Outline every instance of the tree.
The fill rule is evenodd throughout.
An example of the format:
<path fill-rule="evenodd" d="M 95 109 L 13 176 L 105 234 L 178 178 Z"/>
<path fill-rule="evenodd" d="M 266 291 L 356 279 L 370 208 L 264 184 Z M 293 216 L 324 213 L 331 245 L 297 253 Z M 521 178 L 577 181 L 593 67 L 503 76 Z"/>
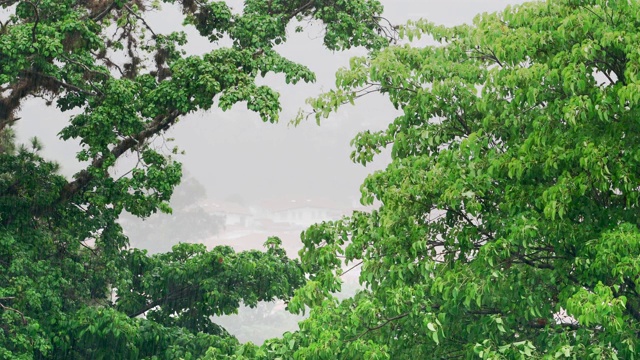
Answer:
<path fill-rule="evenodd" d="M 0 153 L 13 153 L 15 150 L 15 140 L 14 142 L 15 134 L 11 127 L 7 127 L 0 132 Z"/>
<path fill-rule="evenodd" d="M 276 122 L 280 107 L 276 90 L 255 84 L 257 79 L 271 72 L 283 74 L 287 82 L 314 81 L 314 74 L 306 67 L 280 56 L 272 47 L 286 40 L 288 24 L 295 20 L 313 20 L 325 23 L 325 47 L 336 50 L 362 45 L 375 50 L 388 45 L 387 29 L 381 26 L 381 5 L 375 0 L 337 1 L 248 0 L 240 13 L 234 12 L 223 2 L 192 0 L 139 1 L 63 0 L 0 0 L 0 6 L 11 15 L 0 24 L 0 132 L 3 136 L 0 163 L 0 358 L 24 359 L 191 358 L 234 354 L 239 342 L 210 320 L 212 315 L 235 313 L 241 302 L 251 306 L 262 300 L 288 299 L 304 279 L 298 262 L 286 258 L 277 238 L 267 240 L 268 250 L 237 253 L 225 246 L 208 251 L 201 245 L 179 244 L 170 253 L 151 255 L 130 247 L 117 220 L 124 210 L 140 218 L 169 209 L 168 202 L 181 177 L 181 165 L 169 155 L 150 145 L 184 115 L 216 105 L 225 110 L 242 101 L 265 121 Z M 69 179 L 57 174 L 57 165 L 41 157 L 37 143 L 16 150 L 12 146 L 9 126 L 19 120 L 15 112 L 32 97 L 42 97 L 63 112 L 74 111 L 60 135 L 63 140 L 77 139 L 82 147 L 76 158 L 89 165 Z M 163 3 L 179 5 L 185 21 L 211 42 L 213 50 L 201 56 L 187 56 L 182 49 L 188 40 L 183 32 L 159 33 L 148 25 L 144 15 Z M 133 153 L 138 163 L 121 177 L 115 177 L 112 170 L 122 156 Z M 232 40 L 230 47 L 219 43 L 222 38 Z"/>
<path fill-rule="evenodd" d="M 452 359 L 456 358 L 515 359 L 527 358 L 634 359 L 640 350 L 640 285 L 639 174 L 640 58 L 640 3 L 633 1 L 559 0 L 527 3 L 498 13 L 477 15 L 472 24 L 446 28 L 424 21 L 411 22 L 400 30 L 405 38 L 428 37 L 436 45 L 422 46 L 398 45 L 352 60 L 350 67 L 337 73 L 336 89 L 310 102 L 319 119 L 342 104 L 354 101 L 368 91 L 384 93 L 401 113 L 384 131 L 360 133 L 353 141 L 352 160 L 365 164 L 384 148 L 390 145 L 393 159 L 387 168 L 369 176 L 362 186 L 362 202 L 370 205 L 375 199 L 381 204 L 375 212 L 356 212 L 342 220 L 312 226 L 303 235 L 302 264 L 310 279 L 289 304 L 289 309 L 300 312 L 305 304 L 312 307 L 310 318 L 302 322 L 300 331 L 269 342 L 258 351 L 264 356 L 304 359 Z M 338 289 L 344 266 L 360 265 L 360 280 L 365 289 L 341 303 L 330 294 Z"/>

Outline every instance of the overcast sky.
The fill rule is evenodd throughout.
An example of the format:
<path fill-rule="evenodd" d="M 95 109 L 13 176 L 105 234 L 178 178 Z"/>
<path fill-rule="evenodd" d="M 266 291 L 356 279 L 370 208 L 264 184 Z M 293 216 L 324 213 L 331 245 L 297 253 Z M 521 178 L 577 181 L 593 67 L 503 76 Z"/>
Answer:
<path fill-rule="evenodd" d="M 395 110 L 380 97 L 371 97 L 347 107 L 318 126 L 312 120 L 296 128 L 287 125 L 288 121 L 304 103 L 305 98 L 316 95 L 333 87 L 335 70 L 346 65 L 351 56 L 363 54 L 362 50 L 334 53 L 322 49 L 321 28 L 316 25 L 308 25 L 305 33 L 292 35 L 289 41 L 279 48 L 283 55 L 308 66 L 317 73 L 318 81 L 314 84 L 286 85 L 273 76 L 266 81 L 280 90 L 283 104 L 283 114 L 280 124 L 263 124 L 258 116 L 246 110 L 242 104 L 225 113 L 216 109 L 187 116 L 166 136 L 176 138 L 175 144 L 187 153 L 179 158 L 188 172 L 204 185 L 210 198 L 224 198 L 231 195 L 239 195 L 249 203 L 266 198 L 328 198 L 348 203 L 358 198 L 360 185 L 366 174 L 385 165 L 388 158 L 384 156 L 372 166 L 367 168 L 351 163 L 349 157 L 351 150 L 349 142 L 358 131 L 385 128 L 394 117 Z M 499 10 L 510 4 L 522 2 L 502 0 L 383 0 L 386 16 L 392 23 L 402 23 L 409 19 L 425 18 L 437 23 L 452 25 L 468 22 L 478 13 Z M 23 105 L 16 131 L 21 141 L 36 135 L 45 143 L 45 155 L 60 162 L 67 176 L 81 168 L 74 158 L 77 144 L 60 142 L 56 135 L 65 124 L 68 117 L 51 108 L 46 108 L 41 101 L 33 100 Z M 152 26 L 167 32 L 176 29 L 181 22 L 169 8 L 164 14 L 150 18 Z M 202 40 L 195 40 L 189 49 L 195 53 L 206 51 L 211 46 Z"/>

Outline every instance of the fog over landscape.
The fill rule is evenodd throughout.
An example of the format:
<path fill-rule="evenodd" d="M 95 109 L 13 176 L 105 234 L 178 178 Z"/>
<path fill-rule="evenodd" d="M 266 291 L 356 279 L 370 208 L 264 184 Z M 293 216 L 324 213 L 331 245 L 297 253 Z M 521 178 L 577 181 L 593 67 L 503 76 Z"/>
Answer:
<path fill-rule="evenodd" d="M 390 154 L 382 153 L 372 165 L 365 167 L 350 161 L 350 141 L 359 131 L 384 129 L 398 112 L 378 94 L 372 94 L 359 100 L 355 106 L 346 106 L 317 125 L 312 117 L 296 127 L 289 124 L 301 108 L 305 110 L 305 99 L 332 89 L 335 71 L 347 65 L 351 57 L 366 54 L 361 50 L 330 52 L 323 48 L 321 37 L 312 35 L 321 31 L 320 25 L 304 23 L 305 32 L 292 35 L 288 41 L 277 49 L 288 58 L 308 66 L 316 73 L 317 82 L 310 84 L 287 85 L 282 78 L 267 76 L 263 82 L 279 90 L 283 109 L 278 124 L 263 123 L 257 114 L 249 111 L 241 104 L 226 112 L 216 108 L 186 116 L 165 134 L 165 143 L 158 141 L 157 147 L 166 146 L 167 155 L 175 145 L 185 154 L 172 155 L 183 164 L 184 178 L 172 201 L 173 215 L 157 214 L 144 221 L 130 216 L 123 218 L 122 223 L 133 245 L 147 248 L 151 252 L 168 251 L 171 246 L 181 241 L 202 242 L 208 246 L 229 245 L 238 250 L 259 249 L 269 236 L 280 236 L 290 257 L 297 255 L 300 232 L 313 223 L 337 218 L 359 208 L 359 187 L 367 175 L 386 166 Z M 33 99 L 20 109 L 15 129 L 19 143 L 35 136 L 41 139 L 44 145 L 43 155 L 60 163 L 62 173 L 69 176 L 83 167 L 75 159 L 78 143 L 59 141 L 57 134 L 67 123 L 69 114 L 62 114 L 54 107 L 47 107 L 42 99 Z M 442 25 L 453 25 L 471 21 L 476 14 L 498 10 L 521 1 L 493 0 L 482 1 L 466 0 L 445 1 L 405 0 L 383 0 L 385 15 L 392 24 L 399 24 L 411 19 L 425 18 Z M 252 311 L 242 308 L 239 322 L 236 316 L 225 317 L 220 322 L 242 341 L 260 342 L 281 332 L 294 329 L 299 318 L 286 313 L 283 304 L 264 304 Z M 160 32 L 164 29 L 176 29 L 179 25 L 176 10 L 165 4 L 163 10 L 149 18 L 149 24 Z M 209 42 L 198 37 L 193 28 L 187 28 L 192 40 L 186 47 L 187 52 L 198 54 L 208 50 Z M 352 272 L 344 279 L 354 289 L 357 285 L 357 272 Z M 233 1 L 235 7 L 242 7 L 241 2 Z"/>

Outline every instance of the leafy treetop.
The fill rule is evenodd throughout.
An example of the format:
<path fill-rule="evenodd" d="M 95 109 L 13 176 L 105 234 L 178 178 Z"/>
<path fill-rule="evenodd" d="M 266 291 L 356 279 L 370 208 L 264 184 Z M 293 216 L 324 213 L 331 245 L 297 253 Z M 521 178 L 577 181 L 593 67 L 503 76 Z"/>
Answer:
<path fill-rule="evenodd" d="M 555 1 L 525 3 L 497 13 L 478 15 L 472 24 L 446 28 L 421 20 L 404 25 L 400 33 L 409 40 L 425 35 L 437 43 L 429 46 L 396 45 L 351 61 L 350 67 L 337 73 L 336 89 L 310 102 L 319 118 L 373 90 L 385 94 L 402 113 L 383 131 L 360 133 L 353 141 L 353 161 L 366 164 L 385 147 L 391 147 L 392 162 L 386 169 L 370 175 L 362 186 L 362 202 L 369 205 L 376 199 L 381 205 L 375 212 L 358 212 L 341 220 L 313 226 L 303 234 L 302 265 L 311 278 L 288 306 L 298 312 L 311 305 L 311 317 L 301 323 L 301 330 L 254 350 L 263 358 L 329 359 L 480 358 L 485 359 L 560 358 L 593 359 L 634 359 L 639 352 L 640 310 L 639 150 L 640 86 L 640 5 L 633 1 Z M 344 266 L 360 266 L 360 281 L 366 288 L 353 297 L 339 302 L 330 293 L 339 289 Z"/>
<path fill-rule="evenodd" d="M 285 258 L 279 239 L 269 239 L 267 252 L 237 252 L 222 246 L 208 251 L 201 245 L 178 244 L 170 253 L 152 255 L 128 247 L 128 241 L 117 221 L 123 210 L 143 218 L 159 210 L 169 212 L 168 201 L 181 177 L 181 164 L 150 145 L 184 115 L 216 105 L 225 110 L 242 101 L 265 121 L 276 122 L 280 108 L 278 92 L 255 81 L 269 72 L 283 74 L 289 84 L 316 79 L 306 66 L 288 60 L 276 52 L 273 46 L 286 40 L 288 25 L 295 20 L 313 20 L 325 23 L 324 43 L 328 49 L 339 50 L 361 45 L 376 50 L 388 45 L 391 30 L 383 27 L 380 2 L 373 0 L 284 0 L 247 0 L 241 12 L 233 12 L 223 1 L 185 0 L 146 1 L 136 0 L 0 0 L 0 7 L 10 14 L 0 25 L 0 245 L 0 358 L 25 359 L 150 359 L 154 358 L 185 359 L 200 357 L 206 352 L 233 355 L 239 342 L 210 320 L 212 315 L 235 313 L 241 302 L 252 306 L 261 300 L 287 299 L 304 279 L 298 262 Z M 68 180 L 57 173 L 58 166 L 40 156 L 38 143 L 15 148 L 9 126 L 19 120 L 16 112 L 33 97 L 44 97 L 49 104 L 72 115 L 60 135 L 63 140 L 76 139 L 82 146 L 76 158 L 88 165 Z M 200 56 L 189 56 L 182 50 L 188 39 L 182 30 L 161 34 L 150 27 L 144 16 L 164 3 L 180 6 L 186 24 L 193 25 L 212 45 L 212 50 Z M 121 157 L 133 152 L 139 161 L 124 176 L 114 177 L 111 170 Z M 231 45 L 223 46 L 221 39 L 231 39 Z"/>

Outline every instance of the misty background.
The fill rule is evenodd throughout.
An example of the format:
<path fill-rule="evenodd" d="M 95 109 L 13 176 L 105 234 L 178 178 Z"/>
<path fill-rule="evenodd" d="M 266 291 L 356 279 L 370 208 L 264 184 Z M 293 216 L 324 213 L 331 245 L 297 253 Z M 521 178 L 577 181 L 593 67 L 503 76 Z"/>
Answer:
<path fill-rule="evenodd" d="M 313 117 L 296 127 L 288 125 L 300 108 L 305 109 L 305 99 L 333 88 L 335 71 L 348 64 L 350 57 L 366 55 L 362 48 L 343 52 L 331 52 L 322 47 L 322 27 L 315 23 L 302 23 L 305 32 L 295 34 L 291 28 L 289 41 L 275 48 L 284 56 L 307 66 L 316 73 L 317 81 L 311 84 L 286 85 L 282 77 L 268 76 L 263 81 L 280 92 L 282 111 L 279 124 L 262 123 L 257 114 L 250 112 L 241 103 L 225 113 L 218 109 L 187 115 L 164 135 L 167 149 L 176 146 L 185 153 L 173 157 L 183 163 L 184 177 L 172 200 L 173 215 L 157 214 L 145 220 L 124 216 L 122 222 L 133 246 L 146 248 L 151 252 L 169 251 L 171 246 L 179 242 L 202 242 L 208 246 L 231 245 L 237 250 L 260 249 L 269 235 L 280 236 L 289 255 L 295 257 L 300 248 L 299 233 L 316 221 L 335 219 L 359 208 L 359 188 L 367 174 L 385 167 L 389 160 L 388 152 L 381 154 L 371 165 L 364 167 L 350 161 L 350 141 L 359 131 L 384 129 L 398 113 L 382 95 L 372 94 L 358 100 L 355 106 L 347 105 L 317 126 Z M 29 99 L 17 115 L 22 118 L 15 125 L 18 142 L 25 142 L 36 135 L 44 145 L 43 156 L 60 163 L 62 173 L 69 177 L 84 167 L 74 158 L 79 146 L 77 142 L 59 140 L 57 133 L 67 124 L 70 113 L 60 113 L 55 107 L 47 107 L 43 99 Z M 522 0 L 381 0 L 385 7 L 384 15 L 392 24 L 401 24 L 411 19 L 425 18 L 435 23 L 449 26 L 469 22 L 479 13 L 498 11 L 510 4 L 522 3 Z M 239 315 L 224 317 L 218 321 L 241 340 L 258 343 L 287 331 L 296 329 L 299 318 L 286 312 L 283 303 L 259 304 L 257 309 L 241 309 Z M 163 33 L 180 30 L 182 18 L 176 8 L 164 3 L 162 11 L 148 17 L 147 21 L 156 32 Z M 191 41 L 185 48 L 190 54 L 202 54 L 215 48 L 206 39 L 199 37 L 193 27 L 185 27 Z M 346 280 L 346 294 L 353 293 L 357 287 L 357 272 L 352 272 Z M 242 1 L 226 1 L 238 11 L 242 8 Z M 126 161 L 116 172 L 126 173 Z"/>

